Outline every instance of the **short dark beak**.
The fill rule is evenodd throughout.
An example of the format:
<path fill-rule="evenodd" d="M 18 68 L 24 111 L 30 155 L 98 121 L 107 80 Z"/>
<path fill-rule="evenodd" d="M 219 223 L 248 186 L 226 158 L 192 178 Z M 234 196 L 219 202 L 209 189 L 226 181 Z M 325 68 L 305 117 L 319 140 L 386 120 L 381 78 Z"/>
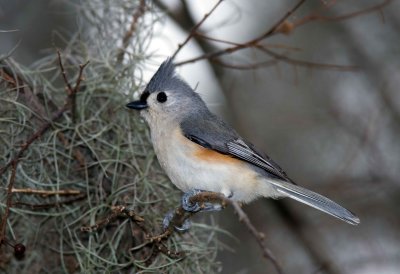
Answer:
<path fill-rule="evenodd" d="M 147 102 L 138 100 L 139 101 L 134 101 L 127 104 L 126 107 L 137 110 L 141 110 L 146 108 L 148 107 Z"/>

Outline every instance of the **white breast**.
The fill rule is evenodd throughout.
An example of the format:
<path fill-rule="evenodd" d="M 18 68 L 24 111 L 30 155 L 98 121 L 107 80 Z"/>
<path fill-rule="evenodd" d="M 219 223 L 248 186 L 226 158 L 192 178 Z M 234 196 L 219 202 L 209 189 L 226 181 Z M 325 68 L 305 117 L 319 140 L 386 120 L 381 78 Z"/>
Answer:
<path fill-rule="evenodd" d="M 198 189 L 215 192 L 219 192 L 229 196 L 233 195 L 233 199 L 245 202 L 251 201 L 258 196 L 270 196 L 269 193 L 273 190 L 270 184 L 266 183 L 259 174 L 250 168 L 248 164 L 239 160 L 204 148 L 194 143 L 182 135 L 180 128 L 178 127 L 163 132 L 158 129 L 152 129 L 152 141 L 159 161 L 171 180 L 177 187 L 185 192 L 192 189 Z"/>

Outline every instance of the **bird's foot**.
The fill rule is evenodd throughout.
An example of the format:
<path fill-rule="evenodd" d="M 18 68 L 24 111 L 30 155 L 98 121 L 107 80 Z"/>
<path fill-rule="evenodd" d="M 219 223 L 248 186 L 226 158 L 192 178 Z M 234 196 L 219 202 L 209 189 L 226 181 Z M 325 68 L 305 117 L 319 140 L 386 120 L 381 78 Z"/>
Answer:
<path fill-rule="evenodd" d="M 165 216 L 163 220 L 163 229 L 166 230 L 167 230 L 173 217 L 175 213 L 175 210 L 170 210 Z M 174 229 L 179 232 L 184 232 L 190 229 L 190 228 L 192 224 L 190 220 L 191 219 L 186 219 L 182 225 L 183 226 L 177 227 L 179 226 L 174 226 Z"/>
<path fill-rule="evenodd" d="M 194 189 L 184 193 L 181 200 L 182 208 L 186 211 L 196 213 L 194 212 L 205 211 L 218 211 L 222 209 L 222 208 L 221 204 L 217 203 L 213 203 L 207 202 L 199 204 L 200 203 L 191 203 L 190 200 L 192 197 L 202 192 L 206 192 L 207 191 L 196 189 Z"/>

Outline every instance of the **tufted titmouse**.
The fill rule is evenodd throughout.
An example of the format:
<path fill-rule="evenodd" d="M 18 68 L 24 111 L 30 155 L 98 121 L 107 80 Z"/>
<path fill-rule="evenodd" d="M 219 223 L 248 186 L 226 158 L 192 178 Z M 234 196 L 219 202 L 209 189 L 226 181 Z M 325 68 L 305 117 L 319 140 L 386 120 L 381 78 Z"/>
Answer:
<path fill-rule="evenodd" d="M 288 197 L 308 205 L 354 225 L 360 222 L 359 218 L 343 207 L 325 197 L 295 184 L 279 166 L 266 155 L 260 152 L 253 146 L 238 135 L 238 133 L 219 118 L 211 113 L 199 95 L 184 81 L 176 75 L 172 60 L 167 59 L 160 67 L 148 84 L 145 90 L 141 95 L 140 100 L 129 103 L 126 107 L 138 110 L 150 127 L 152 143 L 159 161 L 173 183 L 180 189 L 185 192 L 182 201 L 183 208 L 190 211 L 198 211 L 201 207 L 189 204 L 189 197 L 201 191 L 208 191 L 221 193 L 231 199 L 242 202 L 249 202 L 260 196 L 265 197 L 279 198 Z M 213 209 L 211 204 L 208 209 Z"/>

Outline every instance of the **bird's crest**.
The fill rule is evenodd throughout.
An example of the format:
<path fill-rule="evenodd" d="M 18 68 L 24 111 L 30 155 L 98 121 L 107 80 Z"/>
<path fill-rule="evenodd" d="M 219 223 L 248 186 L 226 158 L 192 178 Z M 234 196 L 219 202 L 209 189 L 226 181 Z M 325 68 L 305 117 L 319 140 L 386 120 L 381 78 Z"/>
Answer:
<path fill-rule="evenodd" d="M 173 63 L 171 58 L 167 58 L 161 65 L 157 71 L 153 76 L 145 89 L 151 93 L 157 91 L 162 91 L 168 89 L 170 89 L 174 87 L 174 82 L 181 82 L 182 80 L 176 75 L 175 71 L 175 67 Z"/>

